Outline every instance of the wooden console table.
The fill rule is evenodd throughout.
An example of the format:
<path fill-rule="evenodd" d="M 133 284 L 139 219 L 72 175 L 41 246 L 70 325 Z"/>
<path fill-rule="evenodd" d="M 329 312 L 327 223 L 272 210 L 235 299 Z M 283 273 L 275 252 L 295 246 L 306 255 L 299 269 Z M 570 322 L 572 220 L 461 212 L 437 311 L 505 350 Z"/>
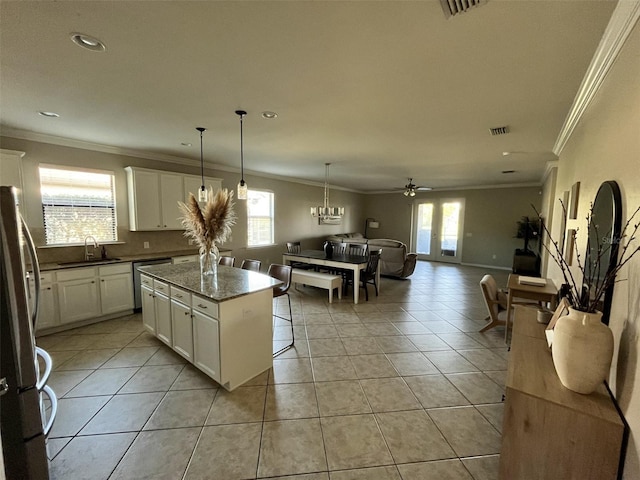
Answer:
<path fill-rule="evenodd" d="M 503 440 L 500 461 L 500 480 L 599 480 L 619 478 L 619 466 L 625 435 L 625 424 L 604 384 L 595 392 L 589 395 L 578 394 L 564 387 L 557 376 L 544 334 L 545 325 L 537 324 L 535 310 L 516 306 L 514 327 L 510 352 L 506 385 L 506 398 L 502 436 Z"/>

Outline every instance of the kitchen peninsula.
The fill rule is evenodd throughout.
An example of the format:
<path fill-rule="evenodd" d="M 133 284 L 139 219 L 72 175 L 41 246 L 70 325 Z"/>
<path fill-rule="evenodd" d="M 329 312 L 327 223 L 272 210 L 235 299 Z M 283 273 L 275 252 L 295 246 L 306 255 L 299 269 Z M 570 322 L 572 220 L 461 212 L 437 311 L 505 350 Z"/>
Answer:
<path fill-rule="evenodd" d="M 282 282 L 264 274 L 220 265 L 215 276 L 201 277 L 199 264 L 185 264 L 146 266 L 140 267 L 142 288 L 142 312 L 144 325 L 147 330 L 229 391 L 234 389 L 259 374 L 272 367 L 272 288 Z"/>

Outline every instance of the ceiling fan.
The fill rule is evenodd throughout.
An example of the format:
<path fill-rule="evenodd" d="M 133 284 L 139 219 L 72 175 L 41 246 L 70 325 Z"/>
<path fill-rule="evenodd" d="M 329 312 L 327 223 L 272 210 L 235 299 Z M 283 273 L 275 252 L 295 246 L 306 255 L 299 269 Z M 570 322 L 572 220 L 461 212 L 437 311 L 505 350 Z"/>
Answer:
<path fill-rule="evenodd" d="M 406 196 L 410 196 L 412 197 L 416 195 L 416 192 L 421 191 L 428 191 L 433 189 L 431 187 L 423 186 L 419 186 L 415 185 L 412 181 L 412 178 L 408 178 L 408 182 L 402 189 L 404 190 L 403 194 Z"/>

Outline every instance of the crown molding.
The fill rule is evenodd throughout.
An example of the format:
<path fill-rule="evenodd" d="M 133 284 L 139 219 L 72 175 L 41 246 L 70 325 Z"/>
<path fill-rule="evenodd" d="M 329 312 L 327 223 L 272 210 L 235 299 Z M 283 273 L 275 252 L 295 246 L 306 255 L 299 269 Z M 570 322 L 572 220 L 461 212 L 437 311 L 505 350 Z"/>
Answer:
<path fill-rule="evenodd" d="M 621 49 L 640 16 L 640 0 L 619 0 L 589 66 L 552 150 L 554 154 L 559 156 L 587 108 L 599 89 L 617 57 Z"/>
<path fill-rule="evenodd" d="M 544 184 L 549 176 L 552 172 L 553 170 L 558 168 L 559 164 L 559 160 L 552 160 L 546 162 L 545 169 L 542 176 L 541 181 L 542 184 Z"/>
<path fill-rule="evenodd" d="M 159 153 L 148 152 L 141 150 L 129 149 L 103 144 L 62 137 L 6 127 L 1 127 L 0 136 L 66 147 L 74 148 L 145 159 L 168 163 L 200 167 L 200 161 Z M 245 174 L 265 178 L 324 188 L 324 182 L 317 182 L 249 170 L 245 169 Z M 233 173 L 239 173 L 241 169 L 204 161 L 207 168 Z M 364 193 L 358 190 L 337 186 L 329 185 L 329 189 L 358 193 Z"/>

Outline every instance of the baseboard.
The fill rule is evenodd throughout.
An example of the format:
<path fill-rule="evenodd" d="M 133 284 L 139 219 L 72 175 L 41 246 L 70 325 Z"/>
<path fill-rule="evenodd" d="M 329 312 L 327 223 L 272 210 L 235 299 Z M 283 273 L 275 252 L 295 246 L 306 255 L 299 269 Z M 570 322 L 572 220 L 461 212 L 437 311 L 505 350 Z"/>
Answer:
<path fill-rule="evenodd" d="M 471 263 L 467 263 L 461 262 L 460 265 L 465 266 L 475 267 L 482 268 L 487 268 L 497 270 L 501 270 L 512 271 L 512 267 L 503 267 L 492 265 L 477 264 Z"/>

